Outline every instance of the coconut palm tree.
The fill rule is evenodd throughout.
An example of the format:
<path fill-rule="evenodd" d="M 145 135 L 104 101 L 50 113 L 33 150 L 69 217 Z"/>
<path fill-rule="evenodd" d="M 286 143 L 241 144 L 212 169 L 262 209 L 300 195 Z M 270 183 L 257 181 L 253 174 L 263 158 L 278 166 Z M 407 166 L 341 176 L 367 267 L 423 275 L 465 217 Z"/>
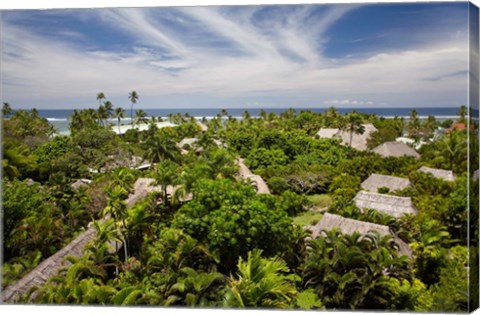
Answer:
<path fill-rule="evenodd" d="M 101 104 L 103 99 L 104 101 L 105 97 L 105 96 L 103 92 L 101 92 L 97 94 L 96 98 L 99 102 L 99 107 Z"/>
<path fill-rule="evenodd" d="M 348 114 L 347 114 L 343 120 L 341 130 L 348 132 L 350 134 L 349 141 L 349 147 L 351 147 L 352 143 L 353 134 L 362 134 L 366 131 L 363 125 L 363 120 L 359 113 L 353 112 Z"/>
<path fill-rule="evenodd" d="M 465 123 L 466 121 L 466 117 L 468 114 L 468 110 L 466 106 L 464 105 L 461 105 L 457 114 L 459 117 L 459 122 L 461 122 Z"/>
<path fill-rule="evenodd" d="M 325 127 L 329 128 L 338 127 L 339 123 L 341 122 L 341 118 L 342 118 L 338 111 L 334 108 L 336 107 L 331 106 L 322 116 Z"/>
<path fill-rule="evenodd" d="M 135 116 L 135 122 L 138 124 L 144 123 L 148 123 L 149 121 L 147 117 L 147 115 L 145 111 L 141 109 L 137 110 L 136 109 Z"/>
<path fill-rule="evenodd" d="M 120 134 L 120 122 L 122 118 L 125 118 L 125 112 L 123 108 L 119 107 L 118 107 L 116 108 L 115 109 L 115 116 L 117 119 L 117 124 L 119 132 Z"/>
<path fill-rule="evenodd" d="M 410 116 L 409 119 L 407 123 L 408 136 L 413 139 L 418 140 L 420 135 L 421 123 L 420 119 L 418 118 L 418 114 L 416 110 L 414 109 L 410 112 Z"/>
<path fill-rule="evenodd" d="M 179 150 L 176 145 L 175 141 L 173 141 L 170 137 L 166 136 L 160 136 L 158 133 L 147 139 L 145 147 L 146 151 L 144 157 L 149 160 L 152 164 L 167 159 L 174 161 L 178 159 Z"/>
<path fill-rule="evenodd" d="M 7 116 L 11 114 L 12 114 L 13 111 L 9 103 L 4 102 L 3 104 L 2 111 L 3 116 Z"/>
<path fill-rule="evenodd" d="M 424 130 L 424 138 L 428 139 L 429 138 L 432 136 L 435 131 L 437 127 L 437 122 L 435 116 L 431 115 L 430 114 L 424 122 L 422 126 Z"/>
<path fill-rule="evenodd" d="M 131 93 L 130 91 L 129 97 L 128 97 L 131 102 L 131 115 L 132 127 L 133 125 L 133 106 L 137 101 L 139 97 L 139 96 L 136 91 L 132 91 Z"/>
<path fill-rule="evenodd" d="M 104 106 L 107 113 L 107 118 L 113 117 L 112 116 L 114 111 L 113 108 L 113 104 L 109 101 L 108 100 L 104 102 Z"/>
<path fill-rule="evenodd" d="M 167 191 L 168 186 L 173 186 L 179 182 L 179 176 L 180 172 L 178 170 L 178 165 L 170 160 L 162 160 L 157 166 L 156 171 L 154 175 L 155 181 L 155 185 L 160 185 L 162 189 L 162 195 L 161 197 L 164 205 L 166 206 L 170 203 L 169 198 Z"/>
<path fill-rule="evenodd" d="M 107 205 L 103 211 L 103 215 L 109 215 L 113 218 L 116 225 L 121 221 L 123 225 L 123 229 L 119 229 L 119 233 L 123 235 L 124 239 L 125 261 L 127 263 L 128 256 L 126 234 L 122 230 L 126 228 L 125 219 L 127 215 L 127 208 L 126 204 L 124 200 L 129 196 L 127 190 L 120 186 L 115 186 L 113 187 L 108 187 L 105 191 L 107 195 Z"/>
<path fill-rule="evenodd" d="M 106 108 L 104 105 L 100 105 L 100 106 L 97 111 L 98 123 L 102 125 L 106 125 L 106 121 L 108 118 L 108 113 Z"/>

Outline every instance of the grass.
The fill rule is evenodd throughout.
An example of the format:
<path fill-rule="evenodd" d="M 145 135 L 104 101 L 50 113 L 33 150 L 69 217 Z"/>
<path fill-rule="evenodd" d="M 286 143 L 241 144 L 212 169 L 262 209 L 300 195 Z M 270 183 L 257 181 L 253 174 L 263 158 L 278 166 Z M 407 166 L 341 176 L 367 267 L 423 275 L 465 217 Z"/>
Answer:
<path fill-rule="evenodd" d="M 331 197 L 327 194 L 313 194 L 315 195 L 311 195 L 307 196 L 307 199 L 311 202 L 312 202 L 315 207 L 323 208 L 328 207 L 331 205 L 332 201 Z"/>
<path fill-rule="evenodd" d="M 315 224 L 322 218 L 323 214 L 319 212 L 315 211 L 306 211 L 297 216 L 293 218 L 293 222 L 298 225 L 303 226 L 309 225 L 313 225 Z"/>

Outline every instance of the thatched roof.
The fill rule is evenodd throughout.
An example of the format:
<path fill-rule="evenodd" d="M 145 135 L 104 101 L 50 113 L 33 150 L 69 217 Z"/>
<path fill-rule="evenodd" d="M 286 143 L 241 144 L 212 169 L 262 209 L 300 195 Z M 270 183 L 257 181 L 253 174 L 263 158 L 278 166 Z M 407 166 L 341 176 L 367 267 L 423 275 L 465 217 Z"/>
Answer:
<path fill-rule="evenodd" d="M 355 196 L 354 201 L 357 207 L 361 209 L 372 209 L 389 215 L 398 218 L 407 213 L 416 214 L 417 210 L 413 204 L 410 197 L 401 197 L 364 191 L 361 191 Z"/>
<path fill-rule="evenodd" d="M 178 148 L 183 149 L 184 146 L 187 145 L 191 147 L 194 144 L 198 141 L 198 138 L 185 138 L 176 144 L 176 145 Z"/>
<path fill-rule="evenodd" d="M 262 194 L 270 194 L 270 191 L 267 185 L 261 176 L 257 175 L 248 175 L 244 177 L 251 181 L 257 193 Z"/>
<path fill-rule="evenodd" d="M 401 190 L 404 189 L 410 185 L 410 182 L 408 178 L 404 178 L 386 175 L 376 174 L 371 174 L 370 177 L 365 180 L 361 185 L 362 189 L 373 192 L 377 192 L 379 188 L 383 187 L 387 187 L 391 191 Z"/>
<path fill-rule="evenodd" d="M 154 184 L 155 180 L 152 178 L 138 178 L 134 185 L 134 193 L 130 194 L 126 201 L 127 207 L 130 207 L 140 200 L 144 199 L 149 193 L 154 192 L 161 192 L 162 188 L 160 185 L 156 186 Z M 173 186 L 169 185 L 167 188 L 167 194 L 173 195 L 179 187 L 177 186 Z M 183 201 L 187 201 L 191 199 L 191 195 L 183 197 Z"/>
<path fill-rule="evenodd" d="M 88 187 L 88 186 L 91 182 L 91 180 L 87 179 L 80 179 L 71 184 L 71 188 L 77 190 L 83 187 Z"/>
<path fill-rule="evenodd" d="M 386 142 L 376 147 L 372 151 L 384 157 L 401 157 L 405 155 L 408 156 L 412 156 L 416 158 L 420 158 L 420 155 L 412 148 L 406 144 L 401 142 L 393 141 L 389 141 L 391 142 Z"/>
<path fill-rule="evenodd" d="M 370 137 L 371 133 L 377 131 L 377 130 L 373 124 L 367 123 L 369 124 L 363 124 L 364 130 L 364 134 L 358 134 L 352 133 L 352 140 L 351 144 L 352 148 L 363 151 L 367 149 L 367 142 Z M 316 134 L 321 138 L 338 138 L 342 140 L 342 144 L 348 146 L 350 143 L 350 133 L 346 131 L 343 131 L 337 128 L 321 128 Z"/>
<path fill-rule="evenodd" d="M 327 231 L 337 228 L 344 234 L 352 234 L 355 232 L 365 235 L 371 231 L 376 231 L 382 236 L 391 235 L 399 247 L 399 254 L 411 257 L 412 251 L 408 244 L 407 244 L 393 233 L 388 226 L 381 225 L 347 218 L 341 216 L 328 213 L 324 213 L 324 214 L 320 221 L 315 226 L 307 226 L 306 228 L 312 231 L 312 238 L 317 238 Z"/>
<path fill-rule="evenodd" d="M 239 174 L 241 177 L 245 177 L 248 175 L 253 175 L 253 174 L 250 170 L 244 163 L 244 159 L 240 158 L 238 158 L 237 157 L 236 162 L 239 167 Z"/>
<path fill-rule="evenodd" d="M 58 273 L 60 269 L 71 264 L 64 259 L 69 256 L 80 257 L 83 255 L 85 245 L 95 239 L 96 231 L 91 225 L 88 229 L 63 248 L 53 255 L 49 257 L 42 262 L 35 268 L 17 282 L 7 287 L 2 293 L 2 301 L 7 302 L 13 302 L 21 296 L 29 291 L 33 286 L 41 286 L 45 284 L 47 280 Z M 130 195 L 126 201 L 127 207 L 130 207 L 140 200 L 146 197 L 148 193 L 161 190 L 161 186 L 153 186 L 154 179 L 150 178 L 139 178 L 134 185 L 134 192 Z M 167 193 L 171 195 L 175 192 L 178 187 L 168 186 Z M 191 195 L 184 197 L 184 201 L 191 199 Z M 30 298 L 32 299 L 35 297 L 35 293 Z"/>
<path fill-rule="evenodd" d="M 240 178 L 245 179 L 251 182 L 258 193 L 261 193 L 270 194 L 269 188 L 261 176 L 253 174 L 248 167 L 244 164 L 243 159 L 237 157 L 236 162 L 239 167 L 239 174 Z"/>
<path fill-rule="evenodd" d="M 14 302 L 23 295 L 27 293 L 30 289 L 36 286 L 40 287 L 46 283 L 48 279 L 56 275 L 64 267 L 70 265 L 70 263 L 64 259 L 69 256 L 78 257 L 82 256 L 85 245 L 90 242 L 95 238 L 96 231 L 94 227 L 90 227 L 62 249 L 42 262 L 36 267 L 15 283 L 7 287 L 2 293 L 2 302 Z M 32 300 L 36 295 L 34 292 L 30 299 Z"/>
<path fill-rule="evenodd" d="M 453 181 L 457 178 L 456 177 L 451 170 L 447 170 L 431 168 L 423 166 L 418 170 L 418 171 L 431 174 L 434 177 L 445 180 L 446 181 Z"/>
<path fill-rule="evenodd" d="M 371 133 L 372 133 L 378 130 L 373 126 L 375 125 L 368 123 L 370 124 L 363 124 L 364 129 L 364 133 L 362 134 L 357 134 L 353 133 L 352 138 L 351 147 L 355 149 L 360 150 L 362 151 L 367 150 L 367 142 L 370 137 Z M 343 144 L 348 146 L 350 142 L 350 133 L 345 131 L 341 131 L 342 142 Z"/>
<path fill-rule="evenodd" d="M 321 128 L 317 133 L 317 134 L 319 137 L 320 138 L 329 138 L 340 137 L 340 130 L 337 128 Z"/>
<path fill-rule="evenodd" d="M 104 166 L 100 168 L 100 171 L 103 172 L 110 171 L 118 167 L 124 167 L 128 168 L 135 169 L 139 166 L 146 164 L 146 162 L 143 158 L 139 156 L 129 155 L 110 155 L 106 157 L 109 159 L 105 162 Z"/>
<path fill-rule="evenodd" d="M 196 120 L 197 125 L 199 126 L 201 131 L 204 132 L 208 130 L 208 127 L 200 121 L 198 120 Z"/>

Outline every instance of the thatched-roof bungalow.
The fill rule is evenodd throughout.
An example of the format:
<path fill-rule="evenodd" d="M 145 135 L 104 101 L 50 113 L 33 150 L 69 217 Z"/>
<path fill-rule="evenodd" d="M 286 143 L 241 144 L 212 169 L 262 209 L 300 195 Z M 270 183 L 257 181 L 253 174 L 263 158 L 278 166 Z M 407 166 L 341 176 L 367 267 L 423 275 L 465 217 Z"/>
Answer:
<path fill-rule="evenodd" d="M 432 168 L 422 166 L 418 171 L 430 174 L 434 177 L 447 181 L 453 181 L 457 178 L 456 177 L 451 170 L 447 170 Z"/>
<path fill-rule="evenodd" d="M 131 124 L 118 126 L 112 126 L 111 128 L 116 134 L 121 135 L 125 134 L 128 130 L 133 129 L 135 129 L 139 131 L 139 132 L 148 130 L 150 126 L 150 123 L 143 123 L 139 124 L 135 124 L 133 127 Z M 158 129 L 168 127 L 176 127 L 177 125 L 172 123 L 168 121 L 164 121 L 162 122 L 158 122 L 154 123 Z"/>
<path fill-rule="evenodd" d="M 356 232 L 364 235 L 371 231 L 376 231 L 382 236 L 391 235 L 399 247 L 399 254 L 411 257 L 412 251 L 408 244 L 407 244 L 393 233 L 388 226 L 381 225 L 347 218 L 341 216 L 328 213 L 325 213 L 320 221 L 315 226 L 307 226 L 306 228 L 312 232 L 312 238 L 319 238 L 324 232 L 337 228 L 344 234 L 352 234 Z"/>
<path fill-rule="evenodd" d="M 83 233 L 78 236 L 66 246 L 42 262 L 18 281 L 2 290 L 1 298 L 2 302 L 14 302 L 29 291 L 32 287 L 39 287 L 43 285 L 52 277 L 58 274 L 61 269 L 70 265 L 70 263 L 64 259 L 69 256 L 78 257 L 82 257 L 85 245 L 95 239 L 96 231 L 94 227 L 90 227 Z M 36 295 L 35 291 L 30 297 L 31 301 Z"/>
<path fill-rule="evenodd" d="M 362 189 L 373 192 L 378 192 L 378 189 L 385 187 L 389 189 L 389 191 L 393 191 L 400 190 L 407 188 L 410 184 L 409 178 L 404 178 L 386 175 L 376 174 L 371 174 L 370 177 L 365 180 L 361 185 Z"/>
<path fill-rule="evenodd" d="M 154 192 L 161 192 L 163 187 L 154 185 L 155 180 L 152 178 L 138 178 L 134 185 L 134 193 L 130 194 L 126 201 L 127 207 L 130 207 L 140 200 L 144 199 L 149 193 Z M 171 196 L 175 193 L 179 186 L 167 186 L 167 194 Z M 191 195 L 183 197 L 183 201 L 187 201 L 191 199 Z"/>
<path fill-rule="evenodd" d="M 199 126 L 200 130 L 200 131 L 204 132 L 208 131 L 208 127 L 200 121 L 198 120 L 196 120 L 196 124 Z"/>
<path fill-rule="evenodd" d="M 317 133 L 318 137 L 321 138 L 340 138 L 340 130 L 337 128 L 321 128 Z"/>
<path fill-rule="evenodd" d="M 239 177 L 248 181 L 251 182 L 258 194 L 259 193 L 270 194 L 269 188 L 268 187 L 266 183 L 261 176 L 253 174 L 248 167 L 244 164 L 244 160 L 240 158 L 236 158 L 236 162 L 239 167 Z"/>
<path fill-rule="evenodd" d="M 421 140 L 417 142 L 413 139 L 406 137 L 399 137 L 395 139 L 395 141 L 405 143 L 405 144 L 413 146 L 416 150 L 420 149 L 426 142 L 422 140 Z"/>
<path fill-rule="evenodd" d="M 404 143 L 395 141 L 389 141 L 391 142 L 386 142 L 376 147 L 372 151 L 384 157 L 394 157 L 411 156 L 416 158 L 420 158 L 420 155 L 411 147 Z"/>
<path fill-rule="evenodd" d="M 14 302 L 32 288 L 36 286 L 39 287 L 43 285 L 52 277 L 58 274 L 62 268 L 69 266 L 71 264 L 64 259 L 69 256 L 80 257 L 83 255 L 85 246 L 90 242 L 94 240 L 97 232 L 93 226 L 89 226 L 87 230 L 79 235 L 70 243 L 53 255 L 44 260 L 35 268 L 15 283 L 9 286 L 2 291 L 1 298 L 2 302 Z M 148 193 L 161 190 L 161 186 L 153 186 L 154 179 L 150 178 L 139 178 L 134 184 L 134 192 L 130 195 L 126 201 L 127 207 L 131 207 L 138 201 L 146 197 Z M 178 187 L 168 186 L 167 193 L 171 195 L 175 192 Z M 191 199 L 191 195 L 182 198 L 185 201 Z M 30 297 L 31 301 L 35 296 L 35 291 Z"/>
<path fill-rule="evenodd" d="M 247 175 L 243 178 L 247 178 L 245 179 L 250 180 L 255 189 L 257 193 L 262 194 L 270 194 L 270 191 L 267 185 L 261 176 L 253 174 L 251 175 Z"/>
<path fill-rule="evenodd" d="M 356 206 L 361 209 L 373 209 L 379 212 L 387 214 L 394 217 L 398 218 L 406 214 L 417 214 L 417 210 L 413 204 L 410 197 L 401 197 L 364 191 L 361 191 L 355 196 L 354 201 Z"/>
<path fill-rule="evenodd" d="M 361 151 L 367 150 L 367 142 L 370 137 L 371 133 L 378 131 L 373 124 L 367 123 L 369 124 L 363 124 L 364 130 L 364 134 L 357 134 L 353 133 L 352 138 L 351 147 Z M 337 128 L 322 128 L 317 132 L 318 138 L 335 138 L 340 139 L 342 144 L 348 146 L 350 143 L 350 133 L 346 131 L 341 130 Z"/>
<path fill-rule="evenodd" d="M 187 154 L 188 152 L 189 151 L 185 150 L 185 147 L 187 147 L 190 149 L 192 149 L 198 141 L 198 138 L 185 138 L 180 141 L 181 142 L 176 143 L 176 145 L 180 150 L 182 154 Z"/>

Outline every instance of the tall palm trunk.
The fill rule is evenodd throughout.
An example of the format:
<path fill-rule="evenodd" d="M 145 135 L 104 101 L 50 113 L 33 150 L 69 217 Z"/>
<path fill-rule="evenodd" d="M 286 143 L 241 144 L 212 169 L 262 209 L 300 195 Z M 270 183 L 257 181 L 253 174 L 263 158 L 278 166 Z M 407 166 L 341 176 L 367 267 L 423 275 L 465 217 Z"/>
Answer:
<path fill-rule="evenodd" d="M 133 102 L 131 105 L 131 121 L 132 129 L 134 125 L 133 112 Z"/>

